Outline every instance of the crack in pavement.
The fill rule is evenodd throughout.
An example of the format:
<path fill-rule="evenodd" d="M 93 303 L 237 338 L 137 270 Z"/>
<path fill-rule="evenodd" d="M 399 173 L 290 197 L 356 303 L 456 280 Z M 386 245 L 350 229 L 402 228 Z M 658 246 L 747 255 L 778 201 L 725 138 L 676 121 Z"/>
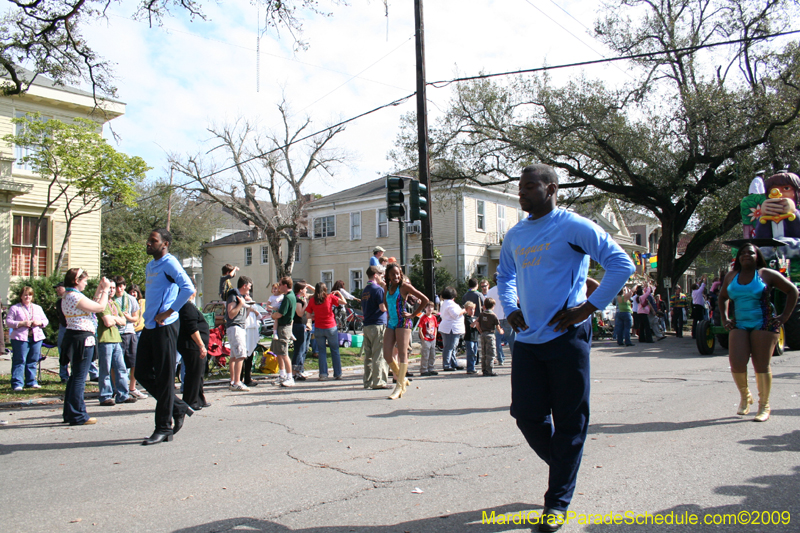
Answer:
<path fill-rule="evenodd" d="M 360 436 L 346 436 L 345 438 L 356 441 L 375 441 L 373 440 L 396 442 L 421 443 L 461 445 L 469 448 L 483 450 L 516 448 L 521 445 L 519 443 L 511 444 L 490 445 L 486 446 L 482 445 L 477 445 L 465 442 L 457 441 L 437 440 L 421 438 L 394 438 L 382 437 Z M 307 438 L 330 440 L 330 437 L 323 437 L 299 432 L 290 426 L 282 423 L 271 421 L 266 421 L 267 423 L 276 425 L 283 428 L 290 434 Z M 380 450 L 384 452 L 389 450 Z"/>

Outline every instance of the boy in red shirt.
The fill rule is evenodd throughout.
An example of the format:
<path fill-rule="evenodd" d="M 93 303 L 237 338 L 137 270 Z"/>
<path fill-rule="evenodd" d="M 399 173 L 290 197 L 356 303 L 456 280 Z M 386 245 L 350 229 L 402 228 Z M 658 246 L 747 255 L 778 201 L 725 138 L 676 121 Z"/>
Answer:
<path fill-rule="evenodd" d="M 425 309 L 425 314 L 421 316 L 418 324 L 421 348 L 420 371 L 422 376 L 428 376 L 439 375 L 434 369 L 436 341 L 438 322 L 435 316 L 433 316 L 434 302 L 429 302 Z"/>

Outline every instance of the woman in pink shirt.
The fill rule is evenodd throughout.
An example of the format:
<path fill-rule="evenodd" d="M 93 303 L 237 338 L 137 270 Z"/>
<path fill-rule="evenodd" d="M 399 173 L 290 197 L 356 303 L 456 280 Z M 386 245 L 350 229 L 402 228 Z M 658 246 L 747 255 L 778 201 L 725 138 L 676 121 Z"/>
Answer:
<path fill-rule="evenodd" d="M 648 298 L 652 291 L 649 283 L 644 290 L 641 286 L 639 286 L 636 293 L 638 301 L 638 307 L 637 312 L 639 316 L 639 326 L 638 330 L 639 336 L 639 341 L 645 343 L 652 343 L 654 342 L 651 328 L 649 322 L 650 306 L 648 300 Z"/>
<path fill-rule="evenodd" d="M 49 324 L 43 310 L 39 305 L 33 304 L 34 292 L 30 286 L 24 286 L 20 296 L 20 303 L 15 304 L 8 310 L 6 323 L 11 330 L 10 337 L 13 351 L 12 360 L 12 375 L 11 384 L 14 391 L 23 391 L 23 382 L 26 387 L 37 389 L 41 388 L 36 379 L 36 373 L 40 357 L 42 342 L 45 337 L 42 329 Z"/>

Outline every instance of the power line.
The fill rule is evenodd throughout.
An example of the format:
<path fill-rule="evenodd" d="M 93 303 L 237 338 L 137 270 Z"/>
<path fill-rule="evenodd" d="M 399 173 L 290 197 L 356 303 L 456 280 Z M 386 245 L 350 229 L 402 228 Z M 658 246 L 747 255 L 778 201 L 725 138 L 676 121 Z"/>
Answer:
<path fill-rule="evenodd" d="M 585 46 L 590 50 L 601 57 L 606 59 L 606 56 L 595 49 L 580 38 L 567 28 L 561 24 L 543 10 L 537 6 L 530 0 L 523 0 L 528 4 L 554 23 L 571 36 Z M 630 74 L 621 69 L 617 66 L 615 66 L 618 70 L 629 77 L 634 78 Z M 561 8 L 565 13 L 570 14 Z"/>
<path fill-rule="evenodd" d="M 548 66 L 489 74 L 478 75 L 438 81 L 427 83 L 437 88 L 441 88 L 453 83 L 520 74 L 530 73 L 592 65 L 664 55 L 673 53 L 688 52 L 720 46 L 763 40 L 800 33 L 800 29 L 784 32 L 754 37 L 750 37 L 718 42 L 659 51 L 648 52 L 595 60 Z"/>
<path fill-rule="evenodd" d="M 200 180 L 210 177 L 235 168 L 239 165 L 244 164 L 264 156 L 275 152 L 308 139 L 325 132 L 334 129 L 368 115 L 389 107 L 394 107 L 403 104 L 417 93 L 415 92 L 396 100 L 342 121 L 318 131 L 307 135 L 280 146 L 243 160 L 236 164 L 220 169 L 198 178 Z"/>
<path fill-rule="evenodd" d="M 464 77 L 426 83 L 436 88 L 441 88 L 453 83 L 536 72 L 615 62 L 625 60 L 637 59 L 674 53 L 687 52 L 726 45 L 763 40 L 800 33 L 800 29 L 782 32 L 755 37 L 743 38 L 700 45 L 616 57 L 596 60 L 541 67 L 505 72 Z M 338 123 L 242 161 L 238 164 L 244 164 L 310 138 L 386 108 L 401 105 L 417 94 L 415 92 L 406 96 L 342 121 Z M 212 172 L 197 179 L 201 180 L 235 168 L 236 164 Z"/>

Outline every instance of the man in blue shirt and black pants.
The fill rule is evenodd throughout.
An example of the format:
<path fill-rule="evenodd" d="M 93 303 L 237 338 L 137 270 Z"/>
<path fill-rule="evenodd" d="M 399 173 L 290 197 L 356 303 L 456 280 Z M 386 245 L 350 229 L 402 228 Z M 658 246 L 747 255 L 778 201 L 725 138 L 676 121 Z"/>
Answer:
<path fill-rule="evenodd" d="M 539 523 L 539 532 L 555 532 L 562 526 L 574 491 L 589 422 L 591 315 L 595 310 L 605 308 L 635 270 L 631 260 L 606 232 L 590 221 L 566 210 L 556 208 L 558 176 L 550 166 L 533 165 L 524 168 L 519 183 L 519 202 L 522 209 L 531 215 L 508 231 L 503 242 L 497 276 L 499 297 L 509 324 L 517 333 L 513 349 L 511 414 L 530 446 L 549 467 L 549 486 L 544 498 L 545 509 Z M 587 296 L 586 284 L 590 258 L 601 264 L 605 271 L 601 284 Z"/>
<path fill-rule="evenodd" d="M 194 285 L 176 258 L 167 252 L 172 240 L 170 232 L 164 229 L 156 229 L 150 235 L 146 244 L 147 254 L 154 258 L 146 267 L 146 302 L 144 316 L 144 327 L 139 340 L 136 357 L 135 378 L 157 401 L 155 413 L 155 432 L 142 442 L 144 446 L 172 440 L 174 434 L 182 427 L 185 416 L 193 414 L 193 410 L 182 400 L 176 397 L 174 384 L 175 374 L 179 311 L 195 291 Z"/>

